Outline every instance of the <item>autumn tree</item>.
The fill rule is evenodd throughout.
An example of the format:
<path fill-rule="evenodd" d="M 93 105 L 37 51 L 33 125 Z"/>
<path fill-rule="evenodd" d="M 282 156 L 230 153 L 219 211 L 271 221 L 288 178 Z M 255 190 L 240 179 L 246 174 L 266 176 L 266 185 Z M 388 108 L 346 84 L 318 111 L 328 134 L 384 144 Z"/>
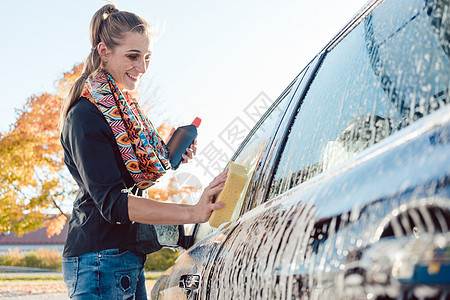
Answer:
<path fill-rule="evenodd" d="M 66 212 L 61 208 L 64 202 L 72 199 L 76 190 L 76 186 L 65 168 L 63 160 L 63 152 L 59 139 L 59 130 L 58 126 L 62 101 L 72 83 L 80 76 L 82 68 L 81 64 L 74 67 L 70 72 L 64 73 L 61 79 L 57 81 L 57 90 L 55 94 L 45 93 L 29 97 L 23 108 L 18 111 L 17 120 L 8 132 L 0 133 L 0 174 L 1 178 L 0 189 L 0 232 L 13 232 L 19 236 L 45 225 L 47 229 L 47 235 L 59 234 L 65 224 L 67 217 Z M 168 201 L 179 198 L 199 189 L 201 187 L 183 187 L 177 190 L 173 177 L 166 188 L 149 188 L 148 197 L 162 201 Z M 163 137 L 168 135 L 171 127 L 166 121 L 156 129 Z M 49 210 L 58 212 L 49 218 Z"/>
<path fill-rule="evenodd" d="M 69 72 L 65 73 L 59 82 L 56 94 L 45 93 L 29 97 L 23 108 L 18 111 L 17 120 L 8 132 L 0 134 L 0 175 L 2 179 L 0 185 L 0 208 L 2 212 L 0 220 L 0 232 L 13 232 L 20 236 L 27 232 L 35 230 L 43 225 L 47 226 L 49 235 L 59 233 L 64 225 L 67 216 L 60 206 L 73 193 L 75 188 L 73 183 L 64 168 L 62 148 L 59 141 L 59 135 L 58 124 L 62 100 L 68 88 L 80 74 L 81 65 L 77 65 Z M 48 219 L 48 212 L 53 210 L 59 212 Z"/>

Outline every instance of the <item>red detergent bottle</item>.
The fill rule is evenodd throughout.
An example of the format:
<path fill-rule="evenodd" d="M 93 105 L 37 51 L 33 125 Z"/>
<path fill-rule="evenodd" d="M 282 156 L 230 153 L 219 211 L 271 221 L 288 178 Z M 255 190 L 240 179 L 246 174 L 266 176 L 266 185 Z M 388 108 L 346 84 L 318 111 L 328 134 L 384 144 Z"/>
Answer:
<path fill-rule="evenodd" d="M 192 144 L 197 136 L 197 129 L 201 122 L 200 118 L 196 117 L 192 124 L 184 126 L 178 127 L 172 136 L 167 145 L 169 149 L 170 154 L 169 158 L 171 164 L 174 169 L 178 168 L 182 160 L 182 154 L 186 154 L 186 148 L 189 148 Z"/>

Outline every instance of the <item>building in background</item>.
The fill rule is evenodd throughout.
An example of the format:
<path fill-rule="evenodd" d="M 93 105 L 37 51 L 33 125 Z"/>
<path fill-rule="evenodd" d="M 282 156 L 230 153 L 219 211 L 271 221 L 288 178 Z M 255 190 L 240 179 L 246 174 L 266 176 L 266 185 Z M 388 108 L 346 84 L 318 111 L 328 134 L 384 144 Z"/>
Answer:
<path fill-rule="evenodd" d="M 67 236 L 68 230 L 68 220 L 64 226 L 64 227 L 59 235 L 54 235 L 50 237 L 47 237 L 46 232 L 47 228 L 45 227 L 39 228 L 38 230 L 22 235 L 24 236 L 19 237 L 14 234 L 0 233 L 0 254 L 8 252 L 8 249 L 18 249 L 22 251 L 30 251 L 40 249 L 58 250 L 62 254 L 64 244 Z"/>

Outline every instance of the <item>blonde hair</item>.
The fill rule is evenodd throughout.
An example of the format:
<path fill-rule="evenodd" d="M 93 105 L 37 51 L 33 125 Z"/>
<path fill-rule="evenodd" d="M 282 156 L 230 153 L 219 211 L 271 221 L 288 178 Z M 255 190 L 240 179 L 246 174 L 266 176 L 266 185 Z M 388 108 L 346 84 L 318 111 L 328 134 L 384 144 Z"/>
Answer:
<path fill-rule="evenodd" d="M 90 40 L 92 48 L 83 65 L 82 74 L 74 83 L 70 88 L 67 95 L 63 101 L 60 125 L 62 125 L 71 107 L 79 100 L 87 77 L 100 69 L 101 65 L 101 60 L 96 48 L 100 42 L 103 42 L 108 48 L 112 50 L 120 44 L 126 33 L 131 32 L 140 33 L 150 38 L 151 34 L 150 27 L 146 21 L 142 18 L 133 13 L 124 11 L 119 11 L 114 4 L 107 4 L 98 10 L 91 19 L 90 28 Z"/>

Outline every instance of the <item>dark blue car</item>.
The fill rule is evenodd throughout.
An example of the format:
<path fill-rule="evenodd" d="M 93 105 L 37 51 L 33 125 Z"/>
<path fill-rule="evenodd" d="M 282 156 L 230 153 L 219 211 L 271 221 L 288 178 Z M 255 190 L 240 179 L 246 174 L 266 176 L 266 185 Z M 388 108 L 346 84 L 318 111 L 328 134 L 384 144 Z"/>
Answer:
<path fill-rule="evenodd" d="M 173 245 L 185 248 L 174 266 L 162 274 L 151 293 L 154 299 L 450 299 L 450 92 L 450 6 L 448 0 L 386 0 L 369 2 L 345 28 L 335 36 L 300 73 L 268 110 L 236 152 L 232 160 L 247 167 L 249 179 L 229 221 L 215 229 L 207 223 L 197 224 L 192 235 L 186 236 L 176 228 Z M 172 245 L 160 235 L 162 244 Z"/>

